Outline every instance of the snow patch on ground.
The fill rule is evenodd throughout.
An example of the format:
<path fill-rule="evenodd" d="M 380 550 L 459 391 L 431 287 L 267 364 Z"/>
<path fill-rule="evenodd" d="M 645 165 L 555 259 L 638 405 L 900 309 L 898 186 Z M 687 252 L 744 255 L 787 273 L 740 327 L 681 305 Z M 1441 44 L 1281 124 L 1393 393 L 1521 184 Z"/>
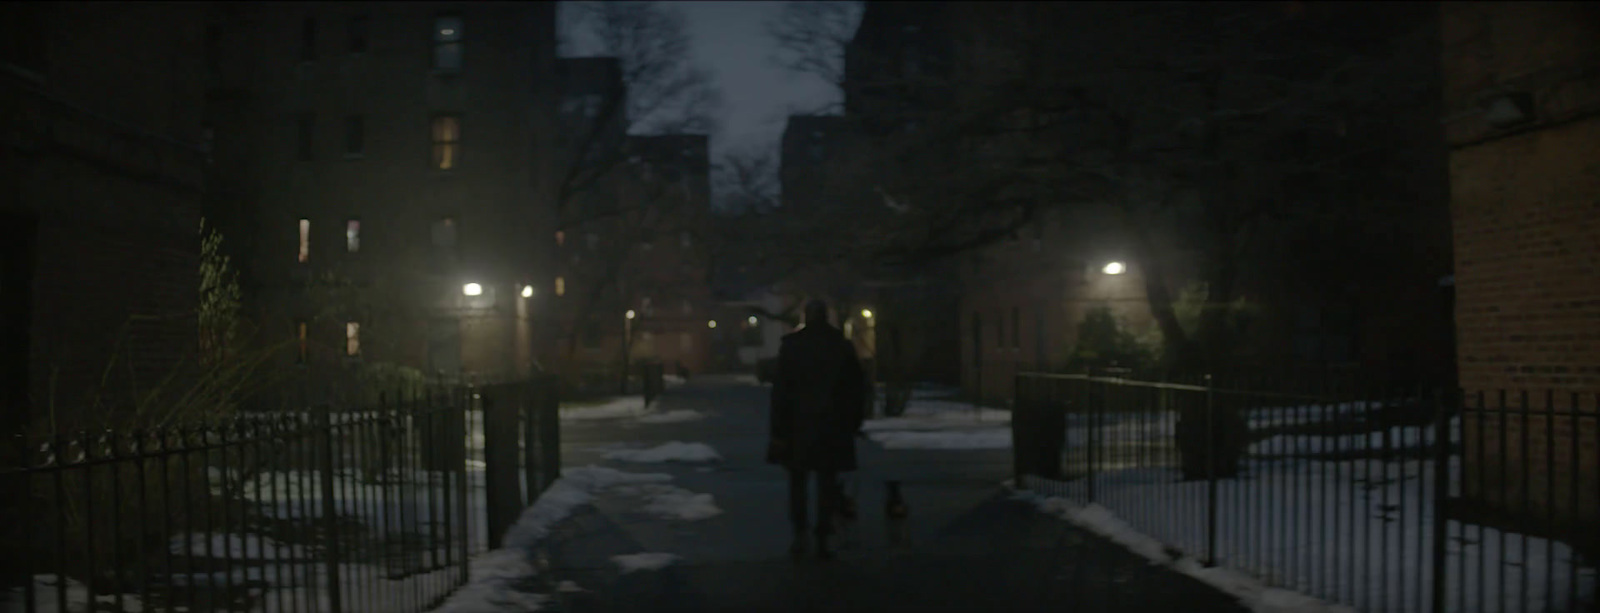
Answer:
<path fill-rule="evenodd" d="M 594 405 L 563 406 L 559 410 L 561 419 L 571 421 L 605 420 L 638 417 L 645 415 L 648 409 L 645 405 L 642 396 L 627 396 L 609 399 Z"/>
<path fill-rule="evenodd" d="M 69 577 L 65 578 L 58 575 L 33 575 L 33 587 L 37 609 L 41 613 L 76 613 L 89 611 L 89 593 L 86 585 Z M 26 602 L 22 587 L 12 591 L 0 592 L 0 611 L 26 611 Z M 122 611 L 129 613 L 139 613 L 145 610 L 138 595 L 124 594 L 122 598 Z M 96 594 L 94 610 L 116 610 L 117 595 Z M 64 578 L 66 597 L 64 605 L 58 598 L 61 582 Z"/>
<path fill-rule="evenodd" d="M 1108 509 L 1094 504 L 1081 507 L 1061 497 L 1047 497 L 1029 492 L 1020 492 L 1013 497 L 1031 502 L 1042 512 L 1062 518 L 1121 545 L 1156 564 L 1161 564 L 1202 581 L 1237 598 L 1256 613 L 1355 613 L 1353 609 L 1325 602 L 1300 593 L 1272 587 L 1244 574 L 1221 567 L 1207 568 L 1192 558 L 1173 559 L 1161 542 L 1135 530 Z"/>
<path fill-rule="evenodd" d="M 894 430 L 935 430 L 1003 426 L 1010 423 L 1011 412 L 992 408 L 975 409 L 970 403 L 942 400 L 923 400 L 913 399 L 908 405 L 904 414 L 896 417 L 885 417 L 865 420 L 862 430 L 868 432 Z"/>
<path fill-rule="evenodd" d="M 721 514 L 722 510 L 715 505 L 713 495 L 693 492 L 675 486 L 658 483 L 646 483 L 620 486 L 610 490 L 617 495 L 640 498 L 646 501 L 640 510 L 645 513 L 668 519 L 695 521 L 709 518 Z"/>
<path fill-rule="evenodd" d="M 1009 428 L 988 428 L 975 430 L 928 431 L 879 431 L 870 433 L 869 437 L 882 445 L 885 449 L 964 450 L 987 449 L 1006 449 L 1012 447 L 1012 435 Z"/>
<path fill-rule="evenodd" d="M 663 380 L 665 385 L 670 388 L 684 385 L 688 381 L 684 377 L 668 374 L 663 376 Z"/>
<path fill-rule="evenodd" d="M 580 586 L 576 582 L 569 580 L 563 580 L 558 584 L 557 591 L 563 593 L 587 592 L 588 590 Z"/>
<path fill-rule="evenodd" d="M 659 570 L 682 558 L 676 554 L 645 552 L 644 553 L 617 555 L 610 558 L 619 568 L 623 574 L 645 570 Z"/>
<path fill-rule="evenodd" d="M 652 424 L 685 422 L 702 420 L 709 416 L 705 413 L 693 410 L 669 410 L 671 411 L 660 412 L 644 415 L 638 418 L 638 423 L 648 423 Z"/>
<path fill-rule="evenodd" d="M 639 463 L 688 462 L 710 462 L 719 461 L 723 458 L 711 447 L 703 443 L 685 443 L 678 441 L 672 441 L 655 447 L 646 449 L 618 450 L 605 453 L 603 459 Z"/>
<path fill-rule="evenodd" d="M 547 600 L 547 596 L 529 593 L 520 585 L 537 576 L 537 571 L 527 558 L 527 553 L 541 539 L 547 536 L 551 527 L 580 507 L 591 502 L 594 494 L 613 487 L 666 482 L 672 479 L 671 475 L 652 473 L 631 473 L 593 465 L 564 469 L 561 477 L 531 506 L 523 511 L 517 522 L 507 531 L 502 548 L 483 553 L 471 562 L 471 581 L 457 591 L 438 609 L 437 613 L 474 613 L 486 611 L 535 611 Z"/>
<path fill-rule="evenodd" d="M 169 540 L 169 546 L 173 554 L 196 556 L 219 557 L 227 556 L 233 559 L 268 560 L 292 560 L 309 559 L 309 555 L 302 546 L 285 544 L 265 536 L 213 533 L 192 533 L 175 535 Z"/>

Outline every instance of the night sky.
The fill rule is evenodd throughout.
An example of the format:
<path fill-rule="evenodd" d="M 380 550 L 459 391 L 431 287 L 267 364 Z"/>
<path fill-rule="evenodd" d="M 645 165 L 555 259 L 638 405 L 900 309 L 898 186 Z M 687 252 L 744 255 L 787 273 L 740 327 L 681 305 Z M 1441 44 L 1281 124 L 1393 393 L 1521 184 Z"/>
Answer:
<path fill-rule="evenodd" d="M 670 2 L 686 15 L 695 46 L 695 62 L 713 74 L 724 98 L 724 123 L 712 139 L 712 157 L 716 160 L 723 152 L 758 147 L 775 147 L 784 127 L 784 118 L 792 109 L 802 111 L 821 107 L 838 99 L 838 91 L 818 78 L 791 74 L 771 61 L 775 48 L 767 34 L 764 24 L 781 10 L 785 3 L 749 1 Z M 563 55 L 580 56 L 594 53 L 586 41 L 570 39 Z"/>

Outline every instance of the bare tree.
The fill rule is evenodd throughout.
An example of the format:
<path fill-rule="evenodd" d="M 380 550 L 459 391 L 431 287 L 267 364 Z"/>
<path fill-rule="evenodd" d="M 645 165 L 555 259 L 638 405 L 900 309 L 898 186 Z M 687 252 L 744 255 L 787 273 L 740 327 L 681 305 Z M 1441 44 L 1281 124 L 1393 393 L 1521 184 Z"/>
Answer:
<path fill-rule="evenodd" d="M 778 16 L 766 24 L 767 33 L 779 47 L 772 60 L 792 72 L 817 78 L 842 90 L 845 74 L 845 50 L 853 38 L 863 10 L 862 2 L 830 1 L 792 1 L 785 3 Z"/>

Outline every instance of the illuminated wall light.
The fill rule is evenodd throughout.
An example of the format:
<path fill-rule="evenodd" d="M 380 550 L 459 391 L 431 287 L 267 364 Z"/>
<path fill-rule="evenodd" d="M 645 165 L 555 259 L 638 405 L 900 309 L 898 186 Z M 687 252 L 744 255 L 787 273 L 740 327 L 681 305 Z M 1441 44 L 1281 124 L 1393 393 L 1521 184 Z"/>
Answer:
<path fill-rule="evenodd" d="M 1114 261 L 1105 265 L 1102 270 L 1106 275 L 1118 275 L 1123 274 L 1126 270 L 1124 263 Z"/>
<path fill-rule="evenodd" d="M 534 287 L 531 285 L 524 285 L 521 291 L 521 296 L 524 298 L 529 298 L 533 297 L 534 293 Z"/>
<path fill-rule="evenodd" d="M 482 295 L 483 289 L 481 285 L 477 283 L 466 283 L 462 289 L 465 296 L 477 296 Z"/>

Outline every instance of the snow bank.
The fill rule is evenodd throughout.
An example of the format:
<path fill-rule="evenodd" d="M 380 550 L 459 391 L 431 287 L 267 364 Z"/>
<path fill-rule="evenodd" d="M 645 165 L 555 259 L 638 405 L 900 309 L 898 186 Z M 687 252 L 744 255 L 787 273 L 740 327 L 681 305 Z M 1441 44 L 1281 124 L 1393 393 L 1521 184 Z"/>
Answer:
<path fill-rule="evenodd" d="M 666 492 L 653 496 L 642 510 L 647 513 L 669 519 L 688 521 L 697 521 L 720 515 L 723 511 L 716 506 L 712 495 L 708 493 L 695 493 L 679 489 L 676 491 Z"/>
<path fill-rule="evenodd" d="M 1012 436 L 1009 428 L 989 428 L 976 430 L 918 431 L 886 431 L 870 432 L 869 437 L 882 445 L 886 449 L 965 450 L 986 449 L 1006 449 L 1012 447 Z"/>
<path fill-rule="evenodd" d="M 641 396 L 627 396 L 623 397 L 612 398 L 595 405 L 571 406 L 563 406 L 559 410 L 561 420 L 572 421 L 608 420 L 643 416 L 648 411 Z"/>
<path fill-rule="evenodd" d="M 507 533 L 501 548 L 484 553 L 472 561 L 470 583 L 458 590 L 438 609 L 436 613 L 469 613 L 505 611 L 535 611 L 547 600 L 547 596 L 529 593 L 525 584 L 538 574 L 527 558 L 527 553 L 541 539 L 547 536 L 551 527 L 580 507 L 591 502 L 594 494 L 605 489 L 622 485 L 666 482 L 672 479 L 671 475 L 648 473 L 630 473 L 604 467 L 586 466 L 564 469 L 561 477 L 530 507 L 526 509 Z"/>
<path fill-rule="evenodd" d="M 653 413 L 642 416 L 636 420 L 640 423 L 660 424 L 663 423 L 674 423 L 703 420 L 708 416 L 704 413 L 699 411 L 689 410 L 671 410 L 669 411 Z"/>
<path fill-rule="evenodd" d="M 678 555 L 667 553 L 656 553 L 646 552 L 642 553 L 611 556 L 611 561 L 617 565 L 623 574 L 644 570 L 659 570 L 682 558 Z"/>
<path fill-rule="evenodd" d="M 78 613 L 90 611 L 88 590 L 86 585 L 69 577 L 64 578 L 58 575 L 33 575 L 33 587 L 37 609 L 41 613 Z M 0 592 L 0 611 L 25 611 L 27 603 L 23 589 L 19 587 L 11 591 Z M 145 610 L 138 595 L 124 593 L 121 597 L 123 609 L 127 613 L 139 613 Z M 96 594 L 94 610 L 116 611 L 117 595 Z M 58 599 L 58 591 L 64 579 L 67 596 L 64 603 Z"/>
<path fill-rule="evenodd" d="M 1043 512 L 1060 517 L 1123 546 L 1155 564 L 1161 564 L 1202 581 L 1239 599 L 1245 606 L 1258 613 L 1354 613 L 1354 609 L 1324 602 L 1302 594 L 1269 586 L 1248 576 L 1219 567 L 1207 568 L 1191 558 L 1172 558 L 1162 543 L 1134 529 L 1109 510 L 1098 505 L 1078 506 L 1063 498 L 1042 496 L 1023 491 L 1014 497 L 1034 503 Z"/>
<path fill-rule="evenodd" d="M 685 443 L 677 441 L 672 441 L 653 448 L 611 451 L 604 454 L 603 459 L 639 463 L 688 462 L 702 462 L 721 461 L 721 457 L 714 449 L 703 443 Z"/>
<path fill-rule="evenodd" d="M 663 376 L 664 384 L 668 387 L 676 387 L 684 385 L 687 381 L 684 377 L 668 374 Z"/>
<path fill-rule="evenodd" d="M 309 559 L 309 553 L 301 545 L 288 545 L 266 536 L 213 533 L 176 534 L 169 540 L 169 547 L 173 554 L 182 555 L 220 557 L 226 556 L 238 560 L 292 560 Z"/>

